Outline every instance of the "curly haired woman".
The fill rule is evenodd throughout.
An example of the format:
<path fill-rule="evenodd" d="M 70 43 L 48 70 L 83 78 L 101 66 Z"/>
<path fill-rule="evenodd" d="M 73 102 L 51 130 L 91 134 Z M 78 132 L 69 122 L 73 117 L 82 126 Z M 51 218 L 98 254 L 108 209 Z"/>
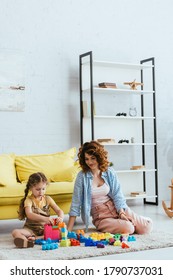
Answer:
<path fill-rule="evenodd" d="M 118 233 L 123 233 L 134 234 L 132 233 L 144 234 L 149 233 L 152 229 L 152 219 L 138 215 L 131 210 L 127 205 L 124 197 L 115 171 L 113 168 L 109 167 L 108 154 L 102 145 L 95 141 L 91 141 L 83 144 L 79 149 L 78 155 L 79 163 L 82 169 L 78 174 L 75 183 L 72 201 L 69 215 L 68 230 L 72 231 L 76 218 L 76 217 L 81 215 L 82 219 L 86 226 L 86 230 L 88 229 L 90 216 L 92 216 L 92 221 L 98 231 L 103 232 L 108 232 L 113 234 Z"/>

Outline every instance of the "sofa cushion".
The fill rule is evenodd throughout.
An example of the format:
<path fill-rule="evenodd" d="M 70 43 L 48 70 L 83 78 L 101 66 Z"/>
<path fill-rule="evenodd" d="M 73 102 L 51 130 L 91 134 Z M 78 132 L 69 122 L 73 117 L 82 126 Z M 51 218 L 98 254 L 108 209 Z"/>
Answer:
<path fill-rule="evenodd" d="M 75 164 L 74 165 L 63 170 L 57 170 L 56 174 L 55 175 L 51 177 L 51 181 L 54 182 L 70 182 L 75 181 L 73 180 L 77 177 L 76 176 L 80 169 L 79 170 L 79 165 Z"/>
<path fill-rule="evenodd" d="M 16 178 L 16 173 L 14 161 L 15 156 L 12 154 L 4 154 L 0 155 L 0 186 L 5 186 L 11 184 L 15 184 L 17 183 Z"/>
<path fill-rule="evenodd" d="M 17 174 L 18 178 L 20 182 L 26 182 L 31 174 L 37 172 L 42 172 L 45 174 L 49 181 L 59 172 L 60 173 L 69 168 L 73 166 L 74 166 L 74 157 L 76 153 L 76 149 L 74 148 L 69 149 L 69 150 L 52 154 L 30 155 L 26 155 L 16 156 L 15 158 L 15 162 Z"/>
<path fill-rule="evenodd" d="M 17 183 L 14 185 L 10 185 L 6 188 L 0 188 L 0 203 L 1 207 L 3 205 L 5 206 L 10 205 L 14 205 L 18 204 L 19 206 L 20 201 L 24 196 L 24 191 L 26 187 L 26 183 Z M 52 198 L 56 198 L 56 200 L 61 198 L 64 200 L 68 200 L 72 195 L 74 187 L 74 183 L 72 182 L 51 182 L 47 187 L 46 194 L 51 196 Z"/>

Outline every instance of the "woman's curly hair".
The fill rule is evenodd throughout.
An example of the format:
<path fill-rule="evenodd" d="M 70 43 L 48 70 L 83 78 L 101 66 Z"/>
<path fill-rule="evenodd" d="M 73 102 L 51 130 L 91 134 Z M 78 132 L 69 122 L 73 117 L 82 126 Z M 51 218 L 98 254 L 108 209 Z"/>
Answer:
<path fill-rule="evenodd" d="M 92 155 L 96 157 L 97 163 L 98 161 L 100 171 L 103 172 L 107 170 L 109 165 L 108 157 L 108 153 L 100 143 L 96 141 L 91 141 L 83 144 L 79 149 L 78 155 L 79 163 L 84 173 L 85 172 L 86 172 L 90 170 L 90 169 L 86 163 L 85 160 L 85 153 L 89 154 L 87 155 Z"/>
<path fill-rule="evenodd" d="M 24 191 L 25 194 L 23 198 L 21 199 L 19 207 L 18 216 L 19 220 L 24 220 L 26 216 L 25 213 L 24 203 L 26 198 L 27 198 L 29 191 L 31 188 L 41 182 L 48 184 L 48 181 L 45 175 L 41 172 L 39 172 L 31 174 L 26 185 L 26 187 Z"/>

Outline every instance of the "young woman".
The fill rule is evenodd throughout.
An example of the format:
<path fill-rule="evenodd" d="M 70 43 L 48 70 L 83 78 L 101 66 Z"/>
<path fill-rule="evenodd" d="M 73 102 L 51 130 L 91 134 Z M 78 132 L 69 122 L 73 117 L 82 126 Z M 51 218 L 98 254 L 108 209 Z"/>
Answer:
<path fill-rule="evenodd" d="M 46 177 L 43 173 L 39 172 L 33 174 L 30 176 L 26 185 L 25 194 L 24 198 L 21 201 L 19 208 L 19 219 L 22 220 L 26 219 L 23 229 L 17 229 L 13 230 L 12 235 L 14 239 L 14 243 L 16 246 L 21 248 L 32 247 L 34 246 L 35 237 L 39 236 L 39 239 L 43 234 L 44 228 L 44 224 L 53 224 L 54 220 L 50 216 L 50 212 L 49 214 L 50 206 L 58 216 L 56 220 L 58 224 L 58 222 L 62 222 L 64 217 L 64 213 L 50 196 L 45 195 L 47 184 L 48 186 L 48 181 Z M 32 195 L 28 195 L 30 190 Z"/>
<path fill-rule="evenodd" d="M 68 229 L 70 232 L 73 228 L 76 217 L 81 215 L 82 219 L 86 226 L 86 230 L 88 229 L 90 216 L 91 214 L 93 223 L 98 231 L 113 233 L 127 233 L 131 234 L 135 233 L 142 234 L 149 233 L 152 229 L 152 220 L 146 217 L 140 216 L 133 212 L 127 205 L 120 186 L 116 173 L 113 168 L 109 167 L 109 164 L 107 156 L 107 152 L 102 145 L 95 141 L 87 142 L 81 146 L 78 153 L 79 163 L 82 169 L 78 174 L 75 183 L 71 207 L 69 214 Z"/>

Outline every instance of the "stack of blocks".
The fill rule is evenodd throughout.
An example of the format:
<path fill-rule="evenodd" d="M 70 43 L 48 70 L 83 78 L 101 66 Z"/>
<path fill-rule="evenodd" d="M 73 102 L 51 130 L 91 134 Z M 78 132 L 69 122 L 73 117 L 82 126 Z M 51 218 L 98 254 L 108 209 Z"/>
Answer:
<path fill-rule="evenodd" d="M 67 247 L 71 245 L 70 239 L 67 238 L 67 230 L 66 226 L 64 222 L 60 223 L 58 225 L 60 229 L 61 235 L 60 246 L 63 247 Z"/>

